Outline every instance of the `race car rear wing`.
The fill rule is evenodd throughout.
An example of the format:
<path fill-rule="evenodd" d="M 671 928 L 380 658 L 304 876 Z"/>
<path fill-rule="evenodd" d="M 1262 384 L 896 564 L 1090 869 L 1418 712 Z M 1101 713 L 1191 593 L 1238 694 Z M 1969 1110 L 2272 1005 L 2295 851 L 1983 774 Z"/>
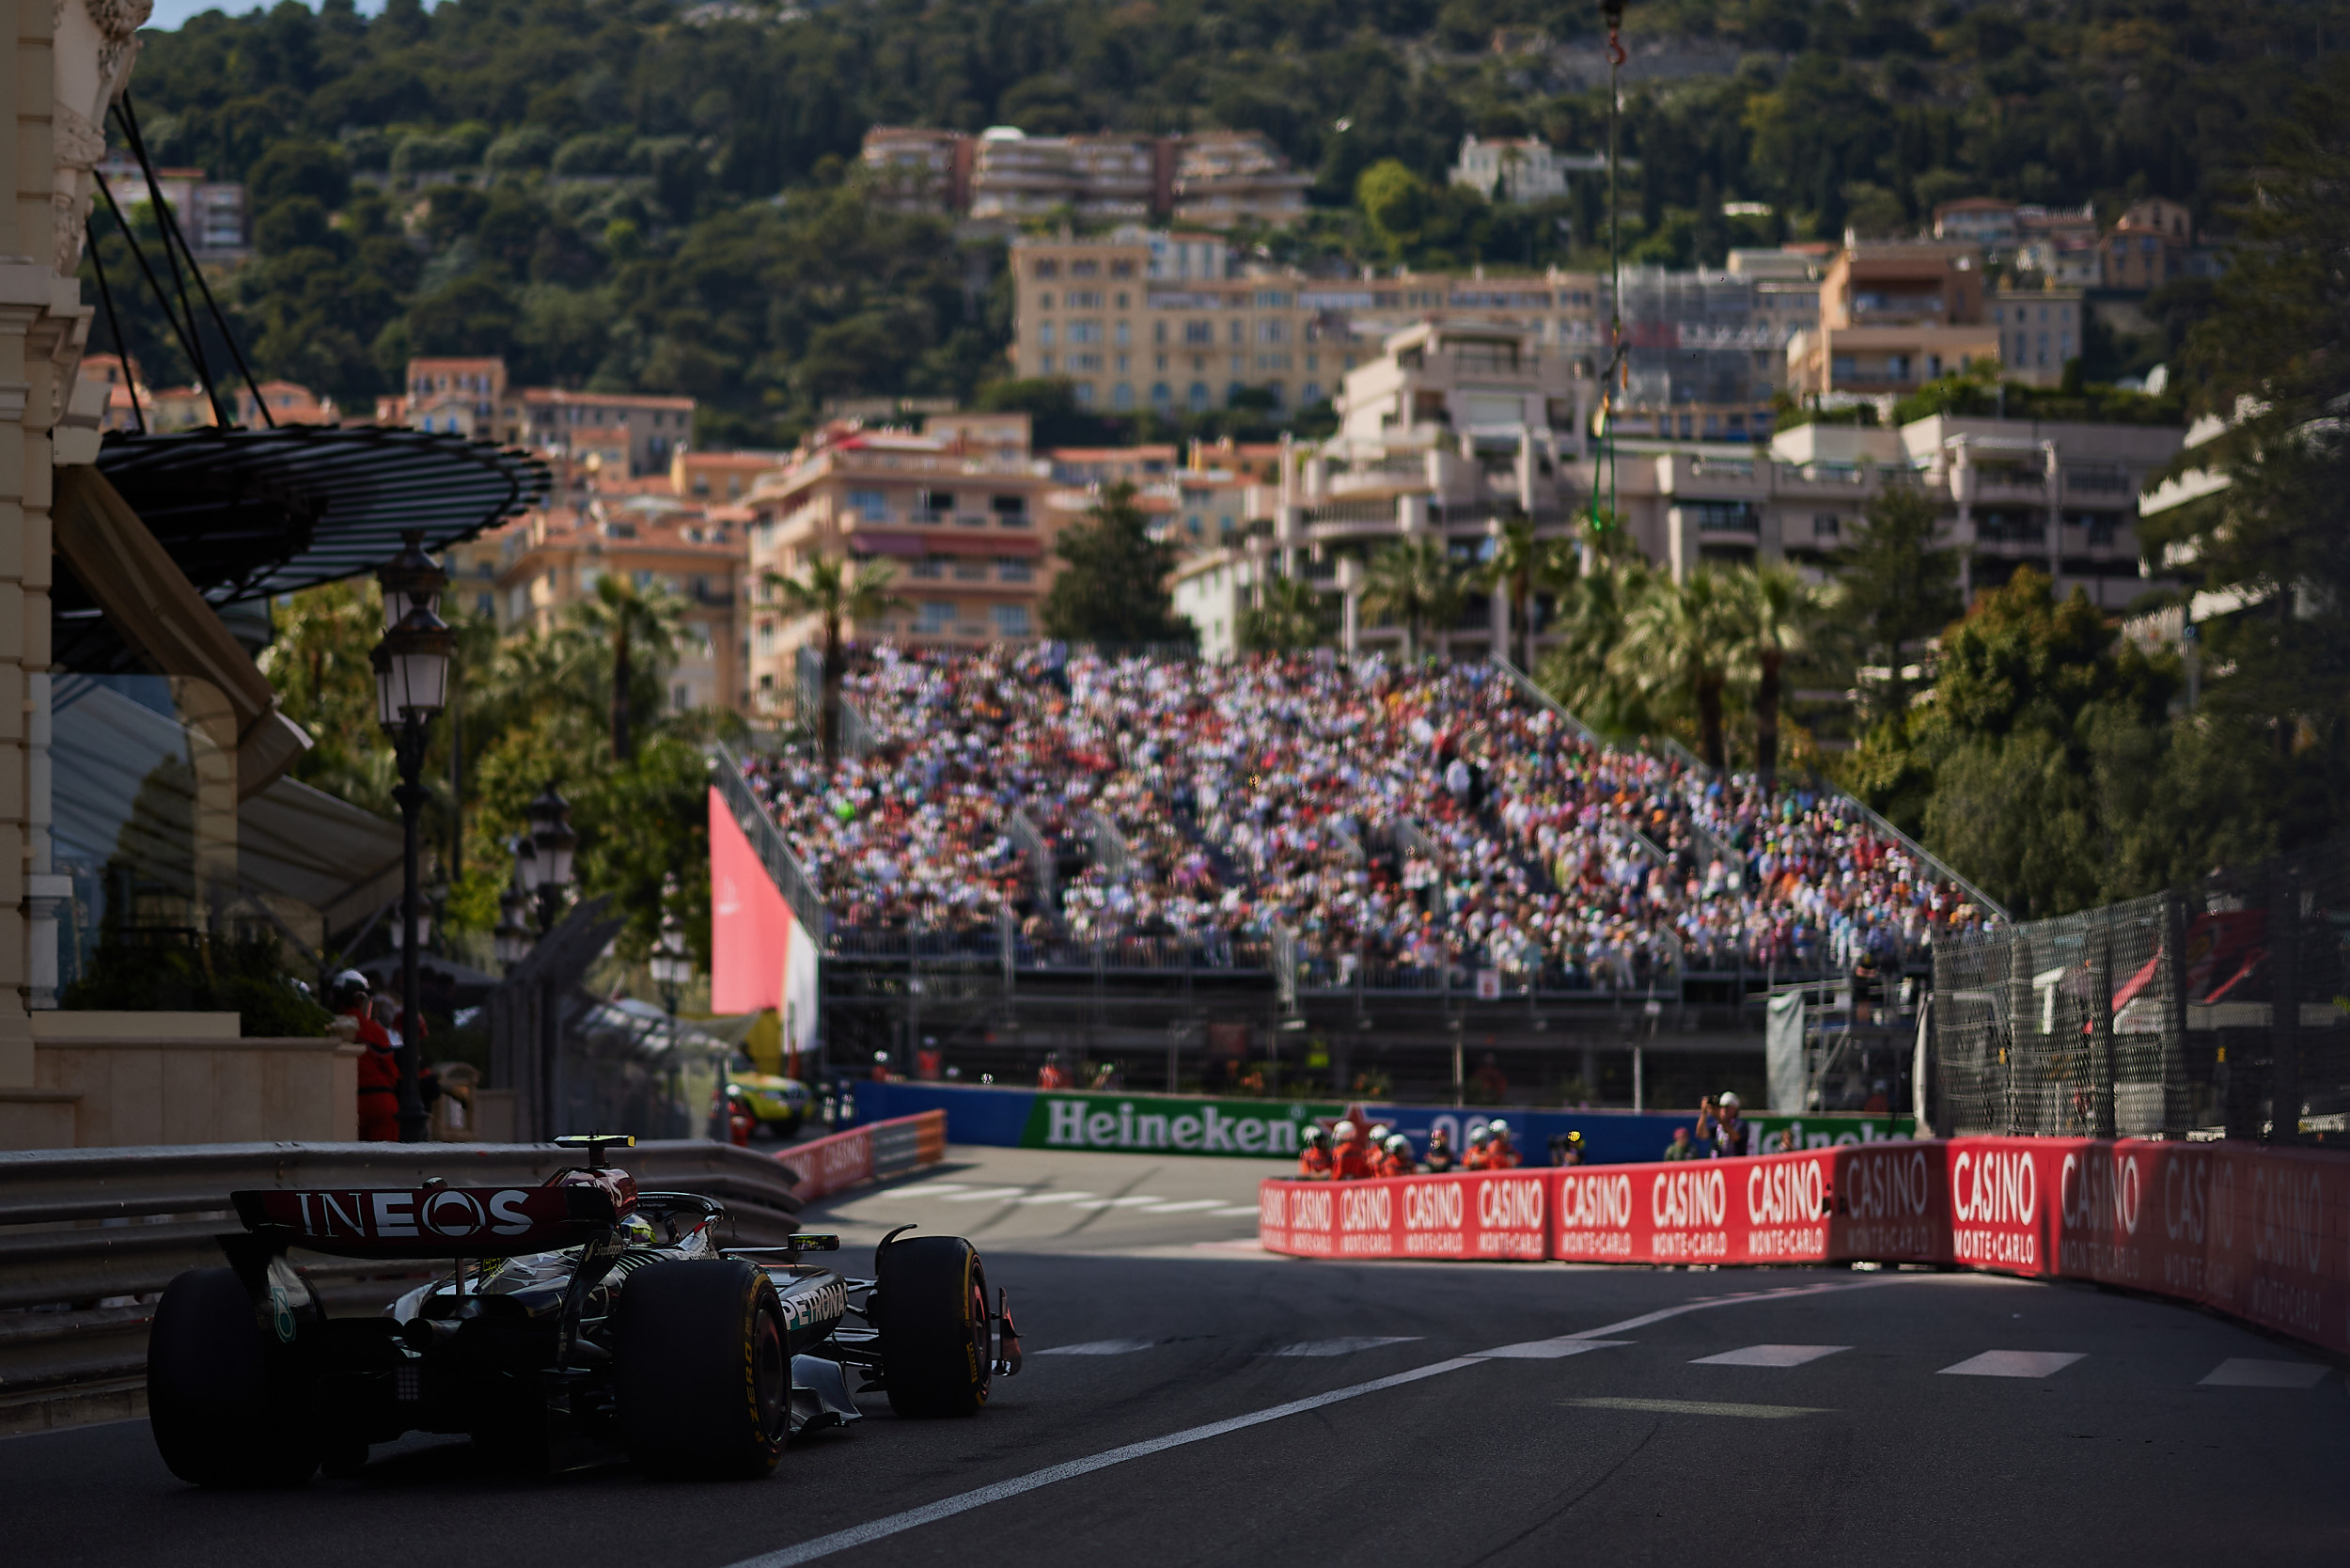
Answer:
<path fill-rule="evenodd" d="M 414 1188 L 246 1190 L 229 1195 L 242 1222 L 258 1239 L 332 1255 L 363 1259 L 494 1258 L 557 1250 L 588 1243 L 609 1229 L 635 1204 L 634 1183 L 624 1171 L 567 1172 L 549 1184 L 532 1187 L 456 1187 L 435 1183 Z"/>

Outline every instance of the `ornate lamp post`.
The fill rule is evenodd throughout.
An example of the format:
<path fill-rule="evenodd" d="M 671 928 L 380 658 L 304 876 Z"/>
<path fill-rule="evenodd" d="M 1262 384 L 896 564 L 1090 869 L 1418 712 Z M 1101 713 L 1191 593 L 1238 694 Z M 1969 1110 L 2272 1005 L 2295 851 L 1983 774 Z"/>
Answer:
<path fill-rule="evenodd" d="M 530 852 L 525 857 L 518 849 L 518 863 L 528 886 L 536 893 L 539 902 L 540 932 L 542 935 L 552 929 L 566 888 L 572 881 L 572 858 L 578 840 L 568 821 L 568 803 L 551 785 L 526 808 L 532 827 L 525 843 Z"/>
<path fill-rule="evenodd" d="M 379 723 L 393 741 L 400 781 L 394 794 L 403 815 L 404 851 L 400 942 L 402 969 L 399 1104 L 398 1117 L 401 1142 L 421 1141 L 428 1122 L 419 1090 L 420 1037 L 418 948 L 428 923 L 419 888 L 418 823 L 427 794 L 419 782 L 431 720 L 445 705 L 454 635 L 435 612 L 446 575 L 423 549 L 421 532 L 406 532 L 402 552 L 381 570 L 385 622 L 384 635 L 370 655 L 377 684 Z"/>
<path fill-rule="evenodd" d="M 498 963 L 509 972 L 529 953 L 535 944 L 535 933 L 530 923 L 532 899 L 525 886 L 518 857 L 516 874 L 500 900 L 500 921 L 494 932 L 495 954 Z"/>

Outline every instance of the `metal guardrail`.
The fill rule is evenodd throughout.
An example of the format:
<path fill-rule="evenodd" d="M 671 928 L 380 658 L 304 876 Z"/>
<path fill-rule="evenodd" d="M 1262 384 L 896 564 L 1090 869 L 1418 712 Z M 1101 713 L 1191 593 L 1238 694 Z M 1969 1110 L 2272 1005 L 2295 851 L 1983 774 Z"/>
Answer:
<path fill-rule="evenodd" d="M 1577 738 L 1593 746 L 1605 746 L 1606 743 L 1598 733 L 1569 712 L 1505 655 L 1496 653 L 1490 657 L 1523 699 L 1564 723 Z"/>
<path fill-rule="evenodd" d="M 1015 808 L 1007 820 L 1006 835 L 1026 856 L 1042 905 L 1057 919 L 1059 904 L 1057 870 L 1054 855 L 1040 830 L 1023 808 Z"/>
<path fill-rule="evenodd" d="M 822 691 L 822 657 L 814 649 L 804 645 L 797 651 L 794 666 L 798 718 L 814 733 L 820 724 Z M 839 706 L 839 744 L 844 755 L 862 757 L 870 754 L 878 745 L 878 733 L 859 709 L 843 695 Z"/>
<path fill-rule="evenodd" d="M 712 742 L 710 748 L 713 777 L 721 794 L 773 880 L 789 903 L 794 917 L 812 936 L 826 932 L 825 905 L 816 886 L 786 844 L 778 828 L 743 775 L 740 761 L 723 742 Z"/>
<path fill-rule="evenodd" d="M 1136 861 L 1131 847 L 1124 836 L 1111 820 L 1095 809 L 1088 808 L 1080 815 L 1080 823 L 1087 831 L 1096 861 L 1114 877 L 1123 881 L 1133 875 Z"/>
<path fill-rule="evenodd" d="M 1815 775 L 1814 786 L 1850 807 L 1881 834 L 1891 839 L 1935 873 L 1963 889 L 1979 906 L 1987 910 L 2004 924 L 2013 925 L 2013 918 L 2007 909 L 1887 819 L 1847 792 Z"/>
<path fill-rule="evenodd" d="M 305 1186 L 412 1186 L 432 1175 L 462 1184 L 534 1184 L 577 1162 L 577 1154 L 547 1145 L 242 1143 L 238 1144 L 0 1152 L 0 1431 L 21 1426 L 26 1406 L 105 1391 L 124 1396 L 142 1376 L 155 1298 L 180 1272 L 225 1263 L 215 1237 L 238 1229 L 227 1195 L 240 1189 Z M 643 1144 L 614 1160 L 647 1189 L 697 1192 L 725 1201 L 735 1240 L 746 1245 L 780 1244 L 795 1227 L 797 1175 L 770 1157 L 717 1142 L 672 1141 Z M 373 1311 L 435 1271 L 428 1264 L 323 1258 L 296 1249 L 289 1255 L 338 1312 Z"/>

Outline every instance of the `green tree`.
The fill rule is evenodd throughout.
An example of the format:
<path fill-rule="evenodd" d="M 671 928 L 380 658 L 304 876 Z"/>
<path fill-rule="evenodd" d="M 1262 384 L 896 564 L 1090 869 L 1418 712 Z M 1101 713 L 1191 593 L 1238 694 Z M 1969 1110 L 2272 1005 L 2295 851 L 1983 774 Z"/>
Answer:
<path fill-rule="evenodd" d="M 1464 602 L 1465 574 L 1440 539 L 1421 538 L 1391 542 L 1370 558 L 1362 603 L 1371 614 L 1394 618 L 1402 623 L 1405 634 L 1404 657 L 1407 663 L 1420 658 L 1424 630 L 1431 624 L 1448 628 L 1460 615 Z"/>
<path fill-rule="evenodd" d="M 1554 625 L 1555 643 L 1539 670 L 1543 688 L 1570 713 L 1602 734 L 1629 737 L 1656 732 L 1663 725 L 1642 683 L 1628 677 L 1611 656 L 1622 638 L 1630 610 L 1649 595 L 1657 573 L 1637 551 L 1595 552 L 1591 570 L 1580 573 L 1559 595 Z M 1622 539 L 1621 526 L 1602 531 L 1599 537 Z"/>
<path fill-rule="evenodd" d="M 1190 623 L 1175 615 L 1167 581 L 1179 557 L 1175 545 L 1154 537 L 1149 518 L 1138 503 L 1136 487 L 1122 479 L 1104 488 L 1088 511 L 1085 523 L 1063 529 L 1055 545 L 1063 565 L 1043 600 L 1042 618 L 1045 633 L 1058 638 L 1111 644 L 1189 643 L 1195 635 Z"/>
<path fill-rule="evenodd" d="M 1747 636 L 1746 609 L 1738 586 L 1730 575 L 1702 565 L 1678 584 L 1659 575 L 1651 578 L 1646 592 L 1629 605 L 1621 640 L 1608 658 L 1612 673 L 1644 689 L 1659 711 L 1668 713 L 1678 709 L 1693 715 L 1702 760 L 1718 773 L 1727 770 L 1725 696 L 1731 675 L 1731 657 Z"/>
<path fill-rule="evenodd" d="M 1837 585 L 1837 619 L 1858 662 L 1881 662 L 1890 672 L 1882 688 L 1881 712 L 1899 713 L 1907 706 L 1909 687 L 1902 675 L 1905 653 L 1919 649 L 1960 613 L 1957 551 L 1934 543 L 1936 517 L 1933 504 L 1917 486 L 1889 482 L 1864 507 L 1862 521 L 1831 561 Z"/>
<path fill-rule="evenodd" d="M 1326 644 L 1337 626 L 1331 604 L 1304 578 L 1275 575 L 1264 583 L 1262 607 L 1252 605 L 1242 610 L 1237 630 L 1238 647 L 1248 651 L 1294 652 Z"/>
<path fill-rule="evenodd" d="M 838 764 L 841 688 L 846 671 L 844 628 L 848 623 L 875 621 L 899 603 L 892 591 L 896 569 L 886 561 L 873 560 L 852 564 L 845 557 L 813 554 L 804 563 L 797 577 L 767 572 L 763 580 L 786 616 L 794 619 L 817 618 L 821 627 L 822 668 L 819 720 L 820 747 L 827 768 Z"/>
<path fill-rule="evenodd" d="M 1480 582 L 1490 590 L 1507 594 L 1511 611 L 1511 624 L 1519 640 L 1519 668 L 1531 673 L 1535 661 L 1534 599 L 1539 593 L 1560 591 L 1579 576 L 1579 551 L 1574 540 L 1538 536 L 1532 522 L 1520 513 L 1508 518 L 1496 539 L 1494 553 L 1479 574 Z"/>
<path fill-rule="evenodd" d="M 1742 602 L 1737 616 L 1744 635 L 1739 655 L 1752 665 L 1755 674 L 1753 705 L 1758 775 L 1765 793 L 1776 790 L 1783 673 L 1788 661 L 1808 651 L 1820 620 L 1820 593 L 1792 566 L 1780 561 L 1735 574 L 1731 582 Z"/>
<path fill-rule="evenodd" d="M 644 657 L 642 670 L 658 689 L 660 672 L 674 659 L 682 623 L 683 604 L 673 593 L 645 588 L 609 569 L 598 576 L 593 596 L 571 607 L 573 624 L 608 646 L 611 662 L 609 710 L 611 751 L 616 761 L 626 764 L 632 758 L 632 722 L 640 705 L 637 656 Z"/>

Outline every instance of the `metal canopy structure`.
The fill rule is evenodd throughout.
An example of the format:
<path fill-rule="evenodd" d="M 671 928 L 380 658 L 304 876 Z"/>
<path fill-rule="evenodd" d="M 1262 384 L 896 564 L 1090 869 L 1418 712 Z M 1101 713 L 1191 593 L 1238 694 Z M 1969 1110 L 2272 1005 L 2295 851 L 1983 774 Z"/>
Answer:
<path fill-rule="evenodd" d="M 205 599 L 218 604 L 301 589 L 365 573 L 399 552 L 403 531 L 421 530 L 427 550 L 439 552 L 541 502 L 551 480 L 545 462 L 534 455 L 454 434 L 391 427 L 290 426 L 269 430 L 205 428 L 166 434 L 109 433 L 96 463 Z"/>

